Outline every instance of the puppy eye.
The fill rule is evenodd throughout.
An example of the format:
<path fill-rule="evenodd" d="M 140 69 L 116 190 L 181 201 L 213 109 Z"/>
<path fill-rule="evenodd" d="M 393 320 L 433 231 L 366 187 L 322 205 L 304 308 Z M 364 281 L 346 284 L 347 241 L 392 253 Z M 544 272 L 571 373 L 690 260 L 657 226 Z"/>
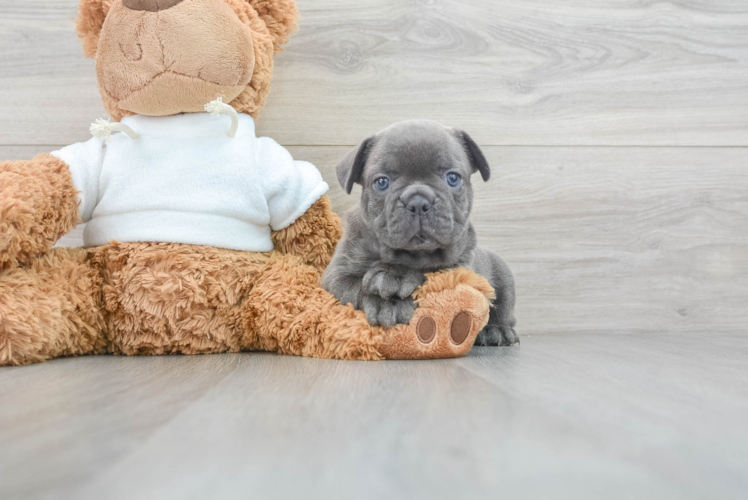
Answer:
<path fill-rule="evenodd" d="M 390 179 L 385 176 L 383 176 L 376 179 L 375 178 L 374 184 L 374 188 L 377 190 L 381 192 L 385 191 L 389 188 L 390 184 Z"/>
<path fill-rule="evenodd" d="M 451 187 L 455 188 L 459 187 L 462 183 L 462 178 L 459 173 L 452 172 L 448 172 L 445 177 L 447 184 Z"/>

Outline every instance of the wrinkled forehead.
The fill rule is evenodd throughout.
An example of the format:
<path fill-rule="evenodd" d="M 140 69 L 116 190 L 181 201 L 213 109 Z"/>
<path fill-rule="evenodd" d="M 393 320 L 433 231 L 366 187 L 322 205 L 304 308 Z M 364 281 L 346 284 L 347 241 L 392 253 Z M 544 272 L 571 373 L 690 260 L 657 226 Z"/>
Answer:
<path fill-rule="evenodd" d="M 441 130 L 411 128 L 413 129 L 400 131 L 395 130 L 383 136 L 377 144 L 377 161 L 373 162 L 376 170 L 380 173 L 396 173 L 402 175 L 418 176 L 430 173 L 439 173 L 449 169 L 462 170 L 469 170 L 467 155 L 458 141 L 447 129 Z"/>

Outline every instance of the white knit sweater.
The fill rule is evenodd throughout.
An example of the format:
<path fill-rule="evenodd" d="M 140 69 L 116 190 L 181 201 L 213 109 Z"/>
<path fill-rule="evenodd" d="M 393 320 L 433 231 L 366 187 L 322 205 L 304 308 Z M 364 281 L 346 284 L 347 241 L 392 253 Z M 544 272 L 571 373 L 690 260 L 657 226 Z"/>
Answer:
<path fill-rule="evenodd" d="M 141 136 L 135 140 L 122 133 L 113 134 L 108 144 L 99 138 L 71 145 L 52 153 L 70 167 L 74 184 L 79 191 L 81 217 L 87 224 L 84 231 L 84 245 L 97 246 L 113 240 L 128 242 L 150 241 L 194 244 L 249 251 L 269 251 L 273 249 L 270 232 L 288 227 L 329 189 L 318 170 L 310 163 L 293 160 L 288 151 L 270 138 L 256 138 L 253 118 L 241 113 L 236 138 L 228 137 L 231 120 L 227 115 L 213 116 L 207 113 L 192 113 L 165 117 L 130 116 L 121 121 Z"/>

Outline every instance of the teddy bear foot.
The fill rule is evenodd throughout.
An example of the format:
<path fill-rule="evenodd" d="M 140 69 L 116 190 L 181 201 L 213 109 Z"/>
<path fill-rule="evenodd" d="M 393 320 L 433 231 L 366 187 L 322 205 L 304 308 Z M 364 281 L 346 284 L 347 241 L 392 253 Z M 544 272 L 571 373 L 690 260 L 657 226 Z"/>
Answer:
<path fill-rule="evenodd" d="M 489 299 L 493 297 L 493 290 L 485 279 L 466 269 L 460 268 L 430 275 L 427 281 L 415 294 L 419 306 L 409 324 L 397 326 L 387 331 L 385 339 L 379 350 L 385 359 L 438 359 L 462 357 L 470 351 L 477 336 L 488 321 L 490 304 Z"/>

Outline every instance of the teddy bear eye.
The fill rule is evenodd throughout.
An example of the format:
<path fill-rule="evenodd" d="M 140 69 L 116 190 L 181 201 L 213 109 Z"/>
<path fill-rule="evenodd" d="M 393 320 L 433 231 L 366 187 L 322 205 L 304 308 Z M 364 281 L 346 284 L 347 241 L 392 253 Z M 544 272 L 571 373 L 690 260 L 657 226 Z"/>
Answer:
<path fill-rule="evenodd" d="M 389 188 L 390 184 L 390 182 L 389 178 L 385 176 L 382 176 L 375 179 L 374 184 L 375 189 L 381 192 L 385 191 Z"/>
<path fill-rule="evenodd" d="M 462 183 L 462 178 L 459 173 L 454 172 L 450 172 L 446 174 L 446 181 L 449 186 L 455 188 L 459 187 Z"/>

